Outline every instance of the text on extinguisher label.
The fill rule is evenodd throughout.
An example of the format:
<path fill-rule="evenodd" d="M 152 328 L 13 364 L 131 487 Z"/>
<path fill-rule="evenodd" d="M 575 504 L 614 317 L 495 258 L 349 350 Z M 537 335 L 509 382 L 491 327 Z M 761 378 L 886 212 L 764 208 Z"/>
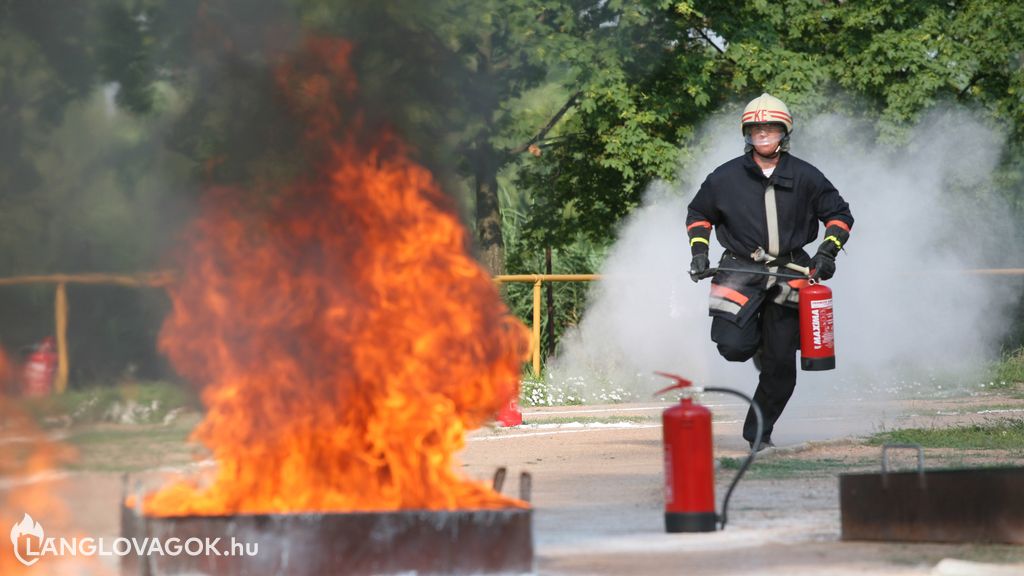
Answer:
<path fill-rule="evenodd" d="M 811 302 L 811 308 L 812 340 L 814 349 L 818 350 L 824 347 L 832 348 L 834 346 L 833 319 L 832 311 L 830 301 L 821 301 L 828 304 L 825 306 L 816 306 L 817 302 Z"/>

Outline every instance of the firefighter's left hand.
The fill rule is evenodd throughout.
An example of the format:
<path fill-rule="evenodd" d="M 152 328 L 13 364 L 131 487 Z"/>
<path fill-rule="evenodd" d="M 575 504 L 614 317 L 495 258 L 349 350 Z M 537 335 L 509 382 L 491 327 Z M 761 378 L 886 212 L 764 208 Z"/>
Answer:
<path fill-rule="evenodd" d="M 812 278 L 815 280 L 828 280 L 832 278 L 836 269 L 834 257 L 828 254 L 819 251 L 813 258 L 812 269 L 813 267 Z"/>
<path fill-rule="evenodd" d="M 693 282 L 698 282 L 708 270 L 710 266 L 709 258 L 707 252 L 700 252 L 694 254 L 690 265 L 689 274 Z"/>

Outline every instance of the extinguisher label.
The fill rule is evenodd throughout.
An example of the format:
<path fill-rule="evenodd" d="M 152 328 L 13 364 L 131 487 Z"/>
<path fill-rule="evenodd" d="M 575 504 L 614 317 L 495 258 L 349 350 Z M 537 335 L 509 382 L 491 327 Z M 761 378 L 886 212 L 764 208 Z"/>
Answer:
<path fill-rule="evenodd" d="M 821 300 L 812 300 L 810 303 L 810 307 L 813 309 L 828 308 L 832 308 L 832 299 L 825 299 Z"/>
<path fill-rule="evenodd" d="M 830 301 L 821 301 L 827 306 L 817 306 L 818 302 L 812 302 L 812 336 L 814 349 L 818 350 L 822 348 L 832 348 L 834 345 L 833 322 L 832 312 Z"/>

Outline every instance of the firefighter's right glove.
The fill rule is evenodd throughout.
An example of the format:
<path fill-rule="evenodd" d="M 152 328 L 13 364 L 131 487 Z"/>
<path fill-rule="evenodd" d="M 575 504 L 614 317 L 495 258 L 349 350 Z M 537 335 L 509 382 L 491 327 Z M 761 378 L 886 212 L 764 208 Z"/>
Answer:
<path fill-rule="evenodd" d="M 823 251 L 820 251 L 814 256 L 812 264 L 813 272 L 811 277 L 815 280 L 828 280 L 833 277 L 836 269 L 835 262 L 835 258 L 831 255 Z"/>
<path fill-rule="evenodd" d="M 693 282 L 698 282 L 708 270 L 710 266 L 710 263 L 708 253 L 704 252 L 699 252 L 694 254 L 690 264 L 689 274 Z"/>

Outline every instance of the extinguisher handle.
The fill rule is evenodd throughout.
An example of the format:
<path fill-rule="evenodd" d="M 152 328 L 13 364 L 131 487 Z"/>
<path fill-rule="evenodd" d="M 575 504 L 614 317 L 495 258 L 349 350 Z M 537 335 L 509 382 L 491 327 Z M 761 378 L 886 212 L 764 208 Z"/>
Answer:
<path fill-rule="evenodd" d="M 717 273 L 718 269 L 717 267 L 710 267 L 698 276 L 696 279 L 701 280 L 713 277 Z"/>
<path fill-rule="evenodd" d="M 796 271 L 808 277 L 811 276 L 811 268 L 799 265 L 793 262 L 787 262 L 785 265 L 786 268 Z"/>

